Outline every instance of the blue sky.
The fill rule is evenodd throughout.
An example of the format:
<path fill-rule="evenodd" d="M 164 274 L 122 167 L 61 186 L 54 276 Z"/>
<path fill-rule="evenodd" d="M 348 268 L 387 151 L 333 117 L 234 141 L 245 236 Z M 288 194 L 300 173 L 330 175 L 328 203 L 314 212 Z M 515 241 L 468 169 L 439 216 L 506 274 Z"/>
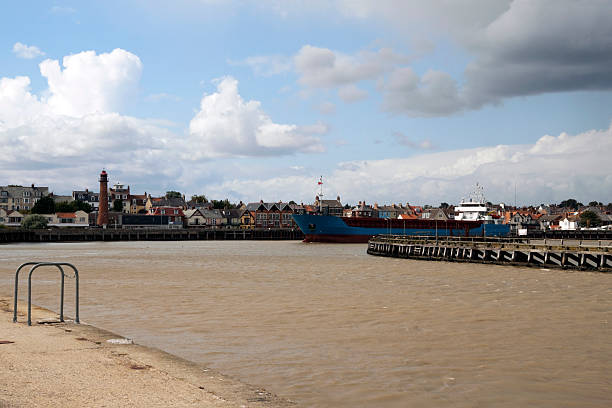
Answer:
<path fill-rule="evenodd" d="M 326 194 L 348 201 L 427 203 L 456 202 L 479 180 L 491 202 L 513 202 L 516 184 L 520 203 L 558 202 L 571 196 L 583 201 L 612 201 L 612 129 L 612 4 L 607 1 L 491 1 L 331 0 L 291 1 L 269 0 L 183 0 L 171 2 L 155 1 L 56 2 L 26 1 L 3 5 L 0 30 L 0 141 L 5 153 L 0 159 L 0 184 L 43 184 L 60 194 L 83 188 L 96 189 L 97 174 L 104 166 L 112 180 L 129 184 L 134 192 L 158 194 L 170 189 L 217 198 L 248 201 L 313 200 L 318 176 L 324 175 Z"/>

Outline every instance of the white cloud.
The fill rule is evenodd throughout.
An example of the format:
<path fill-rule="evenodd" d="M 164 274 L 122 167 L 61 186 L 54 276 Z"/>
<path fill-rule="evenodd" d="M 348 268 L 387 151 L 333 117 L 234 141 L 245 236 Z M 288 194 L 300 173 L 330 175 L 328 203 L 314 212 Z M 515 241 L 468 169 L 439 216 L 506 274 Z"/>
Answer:
<path fill-rule="evenodd" d="M 21 42 L 16 42 L 13 47 L 13 51 L 19 58 L 30 59 L 45 55 L 45 53 L 35 46 L 29 46 L 25 44 L 19 43 Z"/>
<path fill-rule="evenodd" d="M 295 70 L 300 76 L 299 82 L 305 85 L 313 87 L 328 88 L 351 84 L 363 80 L 370 80 L 375 79 L 392 68 L 399 63 L 407 63 L 410 59 L 406 56 L 398 54 L 389 48 L 382 48 L 375 52 L 367 50 L 358 52 L 355 56 L 336 52 L 326 48 L 322 48 L 309 45 L 304 45 L 294 57 Z"/>
<path fill-rule="evenodd" d="M 136 55 L 121 49 L 116 49 L 111 52 L 97 55 L 94 51 L 87 51 L 64 57 L 62 62 L 63 70 L 57 60 L 46 60 L 40 63 L 40 72 L 47 80 L 49 87 L 49 95 L 46 102 L 53 113 L 76 117 L 95 112 L 112 112 L 117 111 L 136 93 L 142 70 L 142 63 Z"/>
<path fill-rule="evenodd" d="M 425 154 L 405 159 L 364 160 L 340 163 L 326 178 L 326 193 L 331 196 L 339 194 L 346 200 L 353 203 L 359 200 L 386 202 L 403 202 L 436 204 L 440 202 L 458 202 L 477 181 L 484 185 L 487 198 L 494 202 L 514 202 L 514 185 L 516 184 L 520 203 L 558 202 L 571 196 L 583 201 L 597 200 L 604 202 L 612 201 L 612 162 L 608 156 L 612 148 L 612 127 L 605 130 L 594 130 L 575 135 L 544 136 L 532 145 L 507 145 Z M 298 201 L 311 201 L 315 191 L 317 174 L 305 174 L 300 176 L 274 177 L 267 179 L 235 179 L 212 185 L 212 191 L 236 191 L 242 193 L 237 198 L 246 199 L 260 196 L 264 190 L 268 197 L 291 197 Z"/>
<path fill-rule="evenodd" d="M 409 41 L 417 43 L 423 39 L 449 42 L 474 58 L 466 66 L 462 76 L 452 77 L 443 71 L 446 67 L 432 67 L 424 76 L 418 76 L 405 66 L 411 61 L 390 51 L 364 52 L 351 55 L 308 45 L 304 46 L 293 59 L 301 85 L 319 88 L 333 88 L 373 79 L 383 82 L 384 110 L 413 117 L 446 116 L 492 104 L 499 104 L 507 98 L 557 92 L 612 90 L 612 2 L 605 0 L 578 1 L 572 0 L 469 0 L 459 1 L 433 0 L 425 2 L 418 0 L 312 0 L 308 2 L 290 2 L 275 0 L 261 0 L 256 3 L 262 7 L 269 7 L 284 16 L 302 17 L 306 13 L 312 13 L 311 18 L 334 15 L 352 19 L 374 21 L 392 27 Z M 385 78 L 392 71 L 391 78 Z"/>
<path fill-rule="evenodd" d="M 159 93 L 148 95 L 146 99 L 148 101 L 154 102 L 167 101 L 165 100 L 170 101 L 177 102 L 181 100 L 179 96 L 162 92 L 163 93 Z"/>
<path fill-rule="evenodd" d="M 176 144 L 171 142 L 177 137 L 165 128 L 167 124 L 157 120 L 138 119 L 117 113 L 121 98 L 126 95 L 124 87 L 133 88 L 137 85 L 141 66 L 138 56 L 117 49 L 111 53 L 97 55 L 93 52 L 80 53 L 64 59 L 65 70 L 60 70 L 57 61 L 46 61 L 41 64 L 41 73 L 46 76 L 49 87 L 40 97 L 30 92 L 30 77 L 0 78 L 0 145 L 4 149 L 0 162 L 0 176 L 5 182 L 24 183 L 33 182 L 73 188 L 90 178 L 86 185 L 92 188 L 92 167 L 94 175 L 103 167 L 116 169 L 114 175 L 129 173 L 132 179 L 160 174 L 169 174 L 176 177 L 180 168 L 173 159 L 177 153 L 172 151 Z"/>
<path fill-rule="evenodd" d="M 319 124 L 315 128 L 309 127 L 301 127 L 291 124 L 277 124 L 264 112 L 259 101 L 244 101 L 238 92 L 238 81 L 230 77 L 225 77 L 217 84 L 217 92 L 203 97 L 200 106 L 200 110 L 191 121 L 189 127 L 189 144 L 191 149 L 186 158 L 195 159 L 215 157 L 278 155 L 300 152 L 308 153 L 322 152 L 324 149 L 319 138 L 311 135 L 315 133 L 323 133 L 324 129 Z"/>
<path fill-rule="evenodd" d="M 277 75 L 291 70 L 293 66 L 291 58 L 280 55 L 273 55 L 269 56 L 252 56 L 247 58 L 243 61 L 227 61 L 232 65 L 248 65 L 257 75 L 268 76 Z"/>
<path fill-rule="evenodd" d="M 404 146 L 426 150 L 433 149 L 434 147 L 433 143 L 429 139 L 419 140 L 421 141 L 415 140 L 400 132 L 394 132 L 393 135 L 397 143 Z"/>
<path fill-rule="evenodd" d="M 464 104 L 459 94 L 455 80 L 446 73 L 438 71 L 428 71 L 420 78 L 410 67 L 396 69 L 381 86 L 384 97 L 383 108 L 391 112 L 401 113 L 411 116 L 442 116 L 451 114 L 464 109 Z"/>
<path fill-rule="evenodd" d="M 322 114 L 328 115 L 333 114 L 336 112 L 336 107 L 334 103 L 327 101 L 325 101 L 318 105 L 317 110 Z"/>
<path fill-rule="evenodd" d="M 338 92 L 339 97 L 345 102 L 349 103 L 359 101 L 364 99 L 368 97 L 368 92 L 359 88 L 355 84 L 352 84 L 341 87 Z"/>

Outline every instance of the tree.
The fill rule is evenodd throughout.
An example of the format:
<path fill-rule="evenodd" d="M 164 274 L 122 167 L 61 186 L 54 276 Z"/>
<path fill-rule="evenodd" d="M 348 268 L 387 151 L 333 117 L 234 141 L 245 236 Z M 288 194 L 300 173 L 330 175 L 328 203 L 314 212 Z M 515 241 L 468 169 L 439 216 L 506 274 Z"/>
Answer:
<path fill-rule="evenodd" d="M 211 202 L 213 206 L 214 209 L 234 209 L 238 207 L 234 204 L 229 202 L 227 198 L 223 200 L 212 200 Z"/>
<path fill-rule="evenodd" d="M 123 210 L 123 203 L 121 199 L 115 199 L 113 202 L 113 204 L 112 211 L 117 212 L 122 212 Z"/>
<path fill-rule="evenodd" d="M 592 201 L 587 205 L 592 206 L 601 206 L 604 205 L 600 202 L 594 201 Z"/>
<path fill-rule="evenodd" d="M 441 203 L 439 208 L 444 209 L 445 209 L 449 208 L 449 204 L 445 202 L 443 202 Z"/>
<path fill-rule="evenodd" d="M 47 218 L 41 215 L 37 214 L 32 214 L 27 216 L 22 220 L 21 224 L 21 228 L 26 229 L 41 229 L 46 228 L 48 223 Z"/>
<path fill-rule="evenodd" d="M 53 199 L 50 196 L 46 196 L 39 199 L 34 205 L 31 210 L 31 214 L 51 214 L 55 213 L 55 204 Z"/>
<path fill-rule="evenodd" d="M 208 200 L 206 196 L 204 195 L 192 195 L 191 198 L 191 200 L 195 201 L 197 203 L 208 203 Z"/>
<path fill-rule="evenodd" d="M 72 203 L 64 202 L 59 202 L 61 203 L 56 203 L 55 208 L 55 212 L 74 212 L 74 205 L 73 207 Z"/>
<path fill-rule="evenodd" d="M 55 212 L 75 212 L 79 210 L 85 211 L 85 212 L 89 213 L 93 210 L 90 204 L 86 202 L 75 200 L 76 201 L 69 202 L 57 203 L 55 206 Z"/>
<path fill-rule="evenodd" d="M 598 214 L 592 211 L 585 211 L 580 214 L 580 225 L 584 227 L 590 228 L 591 227 L 597 227 L 601 225 L 601 220 Z"/>
<path fill-rule="evenodd" d="M 75 211 L 81 210 L 87 212 L 85 213 L 90 213 L 93 209 L 91 205 L 89 203 L 82 201 L 73 201 L 74 208 L 74 212 Z"/>
<path fill-rule="evenodd" d="M 181 198 L 182 196 L 182 194 L 180 192 L 176 191 L 167 191 L 166 194 L 166 198 Z"/>
<path fill-rule="evenodd" d="M 561 207 L 570 208 L 575 210 L 582 206 L 583 206 L 583 204 L 574 199 L 568 199 L 559 203 L 559 207 Z"/>

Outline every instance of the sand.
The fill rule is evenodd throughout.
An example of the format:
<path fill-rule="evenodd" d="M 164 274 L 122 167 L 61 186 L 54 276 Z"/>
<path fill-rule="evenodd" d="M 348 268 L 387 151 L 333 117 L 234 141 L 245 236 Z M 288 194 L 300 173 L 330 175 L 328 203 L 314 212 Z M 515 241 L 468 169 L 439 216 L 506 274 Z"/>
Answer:
<path fill-rule="evenodd" d="M 119 344 L 129 342 L 115 334 L 86 324 L 62 323 L 57 322 L 57 314 L 39 307 L 32 306 L 32 326 L 27 326 L 27 304 L 20 302 L 18 306 L 18 323 L 12 323 L 13 299 L 0 296 L 0 408 L 15 407 L 235 407 L 279 407 L 296 406 L 293 402 L 278 397 L 261 388 L 254 387 L 227 376 L 159 350 L 135 344 Z M 107 340 L 119 339 L 118 344 Z M 43 323 L 46 319 L 56 323 Z"/>

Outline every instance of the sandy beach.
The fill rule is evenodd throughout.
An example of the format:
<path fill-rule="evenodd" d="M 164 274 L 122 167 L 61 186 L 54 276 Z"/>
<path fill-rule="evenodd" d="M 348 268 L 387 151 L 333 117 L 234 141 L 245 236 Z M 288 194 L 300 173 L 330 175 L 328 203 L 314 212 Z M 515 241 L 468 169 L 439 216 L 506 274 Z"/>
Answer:
<path fill-rule="evenodd" d="M 12 298 L 0 297 L 0 407 L 169 407 L 280 407 L 295 406 L 292 402 L 280 398 L 263 389 L 251 386 L 217 372 L 159 350 L 135 344 L 119 344 L 107 341 L 125 338 L 86 324 L 75 324 L 71 321 L 56 324 L 57 314 L 48 310 L 33 306 L 32 327 L 27 326 L 27 304 L 20 302 L 18 306 L 18 324 L 12 322 Z"/>

